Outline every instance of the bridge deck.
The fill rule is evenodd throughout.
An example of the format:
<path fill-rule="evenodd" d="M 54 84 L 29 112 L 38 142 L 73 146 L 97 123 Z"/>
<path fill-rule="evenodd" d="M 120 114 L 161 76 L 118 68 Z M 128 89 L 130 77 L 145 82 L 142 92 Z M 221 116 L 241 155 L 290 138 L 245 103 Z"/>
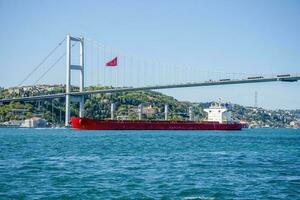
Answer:
<path fill-rule="evenodd" d="M 292 75 L 280 77 L 280 75 L 273 77 L 266 78 L 262 77 L 250 77 L 246 79 L 239 79 L 235 80 L 225 79 L 221 79 L 217 81 L 213 81 L 213 80 L 203 82 L 195 83 L 172 84 L 168 85 L 159 85 L 140 87 L 115 88 L 111 89 L 99 90 L 79 92 L 61 93 L 54 94 L 48 95 L 33 96 L 29 97 L 25 97 L 6 99 L 0 99 L 0 103 L 7 103 L 15 101 L 30 101 L 46 99 L 60 98 L 64 98 L 67 94 L 69 94 L 73 96 L 77 96 L 95 94 L 105 93 L 124 92 L 144 90 L 167 89 L 175 88 L 192 87 L 196 87 L 211 86 L 220 85 L 243 84 L 250 83 L 273 82 L 279 81 L 284 82 L 294 82 L 300 80 L 300 75 L 296 74 L 298 75 Z"/>

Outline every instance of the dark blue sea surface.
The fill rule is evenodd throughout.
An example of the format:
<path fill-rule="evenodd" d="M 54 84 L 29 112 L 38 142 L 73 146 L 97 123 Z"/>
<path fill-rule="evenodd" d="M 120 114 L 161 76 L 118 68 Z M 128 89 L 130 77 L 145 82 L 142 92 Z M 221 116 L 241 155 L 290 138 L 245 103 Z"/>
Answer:
<path fill-rule="evenodd" d="M 187 199 L 300 199 L 300 130 L 290 129 L 248 129 L 241 131 L 117 131 L 82 131 L 67 129 L 9 129 L 1 128 L 0 133 L 0 199 Z"/>

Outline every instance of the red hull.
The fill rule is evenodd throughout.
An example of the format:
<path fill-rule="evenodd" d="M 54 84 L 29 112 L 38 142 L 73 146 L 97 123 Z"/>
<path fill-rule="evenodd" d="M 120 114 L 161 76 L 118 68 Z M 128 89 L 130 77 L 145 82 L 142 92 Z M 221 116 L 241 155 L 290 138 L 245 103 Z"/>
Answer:
<path fill-rule="evenodd" d="M 95 130 L 241 130 L 243 127 L 243 125 L 238 123 L 229 123 L 207 122 L 201 122 L 179 121 L 156 121 L 134 120 L 99 120 L 86 118 L 73 117 L 71 120 L 72 127 L 76 129 Z"/>

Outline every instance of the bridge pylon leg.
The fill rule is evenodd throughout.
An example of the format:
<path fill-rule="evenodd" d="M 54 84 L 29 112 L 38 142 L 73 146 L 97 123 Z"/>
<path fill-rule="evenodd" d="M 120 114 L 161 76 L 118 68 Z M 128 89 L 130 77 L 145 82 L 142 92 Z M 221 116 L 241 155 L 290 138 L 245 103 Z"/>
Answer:
<path fill-rule="evenodd" d="M 69 126 L 71 114 L 70 110 L 70 106 L 71 102 L 73 99 L 71 95 L 70 94 L 72 88 L 71 87 L 71 71 L 74 70 L 79 70 L 80 72 L 80 84 L 79 91 L 83 93 L 84 87 L 84 38 L 82 37 L 79 38 L 70 36 L 71 35 L 67 35 L 66 41 L 67 45 L 66 54 L 66 95 L 65 112 L 66 110 L 65 117 L 65 126 Z M 72 51 L 72 47 L 71 43 L 73 42 L 79 42 L 80 44 L 80 58 L 79 65 L 73 65 L 71 62 Z M 78 99 L 77 97 L 76 101 L 79 102 L 79 115 L 80 117 L 84 117 L 84 97 L 83 95 Z"/>

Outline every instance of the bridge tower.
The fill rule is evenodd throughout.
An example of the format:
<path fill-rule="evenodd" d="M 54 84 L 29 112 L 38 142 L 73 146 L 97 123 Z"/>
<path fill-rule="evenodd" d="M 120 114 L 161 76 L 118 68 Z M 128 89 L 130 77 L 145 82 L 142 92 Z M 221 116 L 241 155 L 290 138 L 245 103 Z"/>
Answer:
<path fill-rule="evenodd" d="M 75 102 L 79 102 L 79 117 L 83 117 L 84 115 L 84 96 L 72 96 L 69 94 L 71 91 L 71 71 L 74 70 L 79 70 L 80 72 L 80 87 L 79 91 L 83 93 L 84 87 L 84 38 L 82 37 L 79 38 L 70 36 L 71 35 L 67 35 L 66 42 L 66 47 L 67 45 L 66 52 L 66 95 L 65 112 L 66 110 L 65 117 L 65 126 L 69 126 L 70 116 L 70 105 L 71 101 Z M 71 61 L 72 53 L 72 42 L 77 42 L 80 44 L 79 51 L 79 65 L 73 65 Z"/>

